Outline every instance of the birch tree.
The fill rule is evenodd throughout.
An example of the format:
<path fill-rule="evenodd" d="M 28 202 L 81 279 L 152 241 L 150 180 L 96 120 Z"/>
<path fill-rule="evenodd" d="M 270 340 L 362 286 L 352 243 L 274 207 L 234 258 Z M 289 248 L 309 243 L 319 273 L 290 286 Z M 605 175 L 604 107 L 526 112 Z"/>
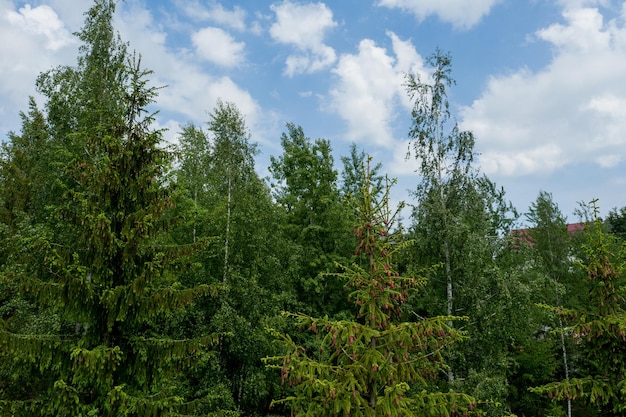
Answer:
<path fill-rule="evenodd" d="M 535 387 L 533 391 L 547 396 L 554 401 L 564 401 L 581 402 L 588 405 L 604 416 L 622 416 L 626 414 L 626 395 L 624 388 L 626 381 L 626 324 L 624 320 L 626 313 L 626 299 L 624 292 L 626 269 L 624 246 L 618 243 L 614 235 L 606 233 L 598 213 L 596 201 L 590 205 L 593 210 L 594 220 L 587 224 L 588 228 L 583 257 L 580 264 L 586 276 L 589 286 L 588 297 L 585 303 L 576 308 L 562 308 L 554 305 L 551 311 L 567 320 L 573 322 L 570 335 L 583 350 L 584 359 L 576 376 Z"/>
<path fill-rule="evenodd" d="M 413 222 L 410 233 L 416 244 L 411 250 L 412 262 L 418 268 L 424 265 L 440 265 L 428 276 L 429 284 L 423 291 L 423 295 L 414 301 L 416 306 L 430 315 L 437 314 L 452 316 L 460 314 L 470 316 L 469 322 L 463 325 L 470 335 L 469 341 L 449 351 L 448 383 L 452 386 L 464 385 L 466 390 L 485 389 L 486 381 L 491 384 L 487 394 L 496 402 L 506 397 L 507 349 L 506 322 L 515 309 L 516 282 L 510 281 L 497 262 L 506 235 L 516 214 L 505 198 L 504 192 L 474 166 L 475 140 L 473 132 L 461 130 L 453 117 L 447 91 L 455 84 L 451 74 L 451 57 L 437 50 L 427 61 L 432 71 L 426 77 L 419 74 L 408 74 L 406 80 L 406 88 L 413 103 L 409 155 L 418 161 L 419 181 L 414 193 L 415 203 L 412 215 Z M 448 326 L 456 328 L 455 322 L 449 321 Z"/>
<path fill-rule="evenodd" d="M 574 265 L 571 259 L 571 239 L 568 234 L 566 220 L 552 199 L 551 194 L 542 191 L 530 208 L 527 218 L 530 222 L 531 228 L 528 232 L 532 245 L 531 249 L 536 254 L 538 262 L 537 267 L 545 272 L 550 289 L 547 302 L 558 308 L 564 308 L 563 298 L 568 294 L 567 290 L 568 278 Z M 571 374 L 571 367 L 568 355 L 568 345 L 566 341 L 566 326 L 561 315 L 556 315 L 558 335 L 561 354 L 561 359 L 565 380 L 569 382 Z M 571 399 L 567 399 L 567 416 L 572 417 L 572 404 Z"/>

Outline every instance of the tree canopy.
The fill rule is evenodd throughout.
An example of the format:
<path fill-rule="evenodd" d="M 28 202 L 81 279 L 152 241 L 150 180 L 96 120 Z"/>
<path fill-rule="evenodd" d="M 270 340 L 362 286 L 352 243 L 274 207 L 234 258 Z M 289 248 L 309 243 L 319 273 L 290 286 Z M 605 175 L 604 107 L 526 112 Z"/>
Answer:
<path fill-rule="evenodd" d="M 448 96 L 454 85 L 451 56 L 438 50 L 426 61 L 429 75 L 407 74 L 405 86 L 412 105 L 408 155 L 418 163 L 414 186 L 407 196 L 410 218 L 399 219 L 404 205 L 393 207 L 390 191 L 395 183 L 359 144 L 352 144 L 347 155 L 337 155 L 337 138 L 310 139 L 301 125 L 289 121 L 275 139 L 281 149 L 259 168 L 260 149 L 244 115 L 233 102 L 220 99 L 207 112 L 206 124 L 183 123 L 169 145 L 157 123 L 161 87 L 152 84 L 153 74 L 113 29 L 116 1 L 94 0 L 76 37 L 81 43 L 75 65 L 50 68 L 34 80 L 41 102 L 31 97 L 21 116 L 21 130 L 10 133 L 0 148 L 0 415 L 16 416 L 207 416 L 226 417 L 294 415 L 411 416 L 626 416 L 624 229 L 626 208 L 613 208 L 605 219 L 599 219 L 597 201 L 581 208 L 581 220 L 570 225 L 548 191 L 541 191 L 520 220 L 502 188 L 480 171 L 476 161 L 478 136 L 458 128 Z"/>

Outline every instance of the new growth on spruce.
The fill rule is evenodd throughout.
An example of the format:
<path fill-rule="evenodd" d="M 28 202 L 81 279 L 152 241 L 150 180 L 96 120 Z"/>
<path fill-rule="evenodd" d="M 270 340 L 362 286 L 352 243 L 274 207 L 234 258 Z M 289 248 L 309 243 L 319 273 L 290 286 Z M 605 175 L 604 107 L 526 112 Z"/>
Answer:
<path fill-rule="evenodd" d="M 298 313 L 286 313 L 301 331 L 310 331 L 316 338 L 319 348 L 303 348 L 287 334 L 270 329 L 273 334 L 285 346 L 286 354 L 264 359 L 269 366 L 280 370 L 282 382 L 292 394 L 285 398 L 273 401 L 272 405 L 284 404 L 290 408 L 294 416 L 453 416 L 469 415 L 476 411 L 476 402 L 472 397 L 452 392 L 437 392 L 436 380 L 445 374 L 446 366 L 442 357 L 443 350 L 452 344 L 465 338 L 463 332 L 450 327 L 447 323 L 460 317 L 441 316 L 410 321 L 403 321 L 403 307 L 411 294 L 419 289 L 426 281 L 422 278 L 401 276 L 394 263 L 394 255 L 410 242 L 396 242 L 399 233 L 394 233 L 394 221 L 399 211 L 389 209 L 389 191 L 394 182 L 388 181 L 382 193 L 372 187 L 369 159 L 364 171 L 363 199 L 357 203 L 358 222 L 353 229 L 358 241 L 353 262 L 350 266 L 340 265 L 342 272 L 335 275 L 344 281 L 350 299 L 357 308 L 355 320 L 335 320 L 329 317 L 317 318 Z"/>

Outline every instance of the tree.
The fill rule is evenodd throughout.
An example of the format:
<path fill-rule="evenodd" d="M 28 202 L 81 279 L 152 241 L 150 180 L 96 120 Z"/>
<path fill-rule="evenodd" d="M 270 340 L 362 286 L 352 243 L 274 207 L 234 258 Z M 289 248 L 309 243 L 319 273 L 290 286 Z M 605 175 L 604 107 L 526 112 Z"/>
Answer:
<path fill-rule="evenodd" d="M 365 176 L 364 170 L 366 166 L 367 156 L 364 151 L 360 150 L 354 142 L 350 147 L 350 155 L 340 157 L 343 164 L 343 169 L 341 173 L 342 182 L 341 191 L 344 197 L 354 200 L 355 204 L 362 201 L 362 191 L 365 184 L 363 183 Z M 383 183 L 384 177 L 378 174 L 383 165 L 380 162 L 371 168 L 371 172 L 373 187 L 373 194 L 376 195 L 383 191 Z"/>
<path fill-rule="evenodd" d="M 87 126 L 100 129 L 102 135 L 124 125 L 127 115 L 129 95 L 124 87 L 129 73 L 125 70 L 129 56 L 127 44 L 123 42 L 111 25 L 116 3 L 114 0 L 97 0 L 85 14 L 86 18 L 82 30 L 75 34 L 82 43 L 79 49 L 77 67 L 61 66 L 40 74 L 36 83 L 38 89 L 46 98 L 47 119 L 52 138 L 56 145 L 69 151 L 70 156 L 86 150 L 78 137 L 73 134 Z"/>
<path fill-rule="evenodd" d="M 250 136 L 243 116 L 233 103 L 218 101 L 210 116 L 207 130 L 190 125 L 185 126 L 180 137 L 181 158 L 176 176 L 181 192 L 179 207 L 187 221 L 174 230 L 172 236 L 177 243 L 191 243 L 193 239 L 209 239 L 211 243 L 206 249 L 193 255 L 193 262 L 199 266 L 189 278 L 193 282 L 214 282 L 225 286 L 218 300 L 207 299 L 195 304 L 185 325 L 200 333 L 204 329 L 210 332 L 229 333 L 221 341 L 214 364 L 219 369 L 223 396 L 230 397 L 236 409 L 247 415 L 264 414 L 273 391 L 279 387 L 278 379 L 260 363 L 260 358 L 273 352 L 273 345 L 264 330 L 265 323 L 272 322 L 282 309 L 293 307 L 297 299 L 293 283 L 287 278 L 287 268 L 296 268 L 289 260 L 291 249 L 288 241 L 282 234 L 281 224 L 285 218 L 283 212 L 271 199 L 269 188 L 257 175 L 254 164 L 256 144 L 250 142 Z M 198 376 L 198 386 L 213 385 L 217 375 L 211 373 Z"/>
<path fill-rule="evenodd" d="M 29 101 L 29 113 L 20 113 L 22 121 L 22 129 L 20 134 L 10 133 L 8 142 L 2 143 L 0 158 L 0 191 L 2 204 L 0 208 L 0 220 L 14 231 L 23 216 L 31 217 L 33 222 L 42 222 L 46 216 L 45 206 L 51 199 L 50 193 L 54 188 L 53 174 L 54 168 L 51 164 L 51 151 L 48 128 L 44 114 L 39 110 L 32 96 Z"/>
<path fill-rule="evenodd" d="M 271 346 L 262 324 L 277 313 L 273 303 L 280 303 L 279 293 L 270 293 L 269 289 L 278 290 L 277 268 L 272 263 L 282 256 L 274 253 L 281 236 L 276 231 L 278 227 L 276 209 L 271 200 L 269 189 L 258 176 L 255 170 L 254 158 L 258 152 L 256 144 L 250 141 L 250 136 L 244 117 L 235 105 L 219 100 L 212 112 L 208 125 L 211 143 L 210 185 L 211 205 L 216 234 L 222 241 L 222 280 L 227 286 L 227 292 L 221 299 L 221 304 L 214 321 L 217 331 L 230 332 L 233 336 L 225 340 L 220 350 L 220 360 L 230 380 L 231 392 L 239 409 L 257 412 L 265 410 L 272 386 L 259 359 L 270 352 Z M 289 284 L 281 290 L 289 293 Z"/>
<path fill-rule="evenodd" d="M 463 339 L 463 333 L 447 325 L 455 317 L 443 316 L 424 319 L 415 322 L 401 321 L 402 309 L 410 293 L 424 284 L 423 279 L 399 275 L 393 259 L 404 245 L 398 242 L 399 234 L 394 233 L 393 225 L 396 214 L 388 205 L 389 186 L 380 195 L 380 199 L 375 199 L 368 162 L 362 193 L 363 198 L 358 207 L 359 218 L 354 230 L 358 240 L 354 263 L 342 267 L 343 272 L 336 274 L 343 281 L 358 312 L 354 320 L 334 320 L 327 317 L 316 318 L 303 314 L 288 313 L 301 331 L 310 331 L 318 336 L 316 348 L 302 348 L 290 335 L 272 331 L 285 344 L 286 354 L 265 359 L 280 371 L 283 382 L 293 387 L 293 394 L 272 404 L 288 404 L 294 416 L 311 416 L 351 415 L 356 416 L 455 416 L 470 412 L 475 406 L 475 401 L 467 395 L 437 392 L 435 382 L 439 373 L 445 368 L 441 352 L 455 342 Z"/>
<path fill-rule="evenodd" d="M 615 208 L 609 211 L 608 215 L 605 221 L 608 224 L 609 232 L 614 234 L 622 239 L 626 239 L 626 207 L 622 207 L 619 211 Z"/>
<path fill-rule="evenodd" d="M 77 68 L 60 68 L 44 76 L 50 128 L 61 154 L 58 159 L 62 172 L 58 181 L 63 194 L 58 205 L 52 208 L 50 225 L 27 244 L 23 262 L 5 269 L 3 279 L 19 284 L 21 291 L 43 306 L 52 306 L 58 318 L 59 326 L 43 334 L 10 332 L 11 328 L 2 327 L 3 356 L 32 367 L 32 375 L 40 375 L 17 392 L 2 393 L 0 408 L 5 415 L 87 415 L 120 416 L 170 415 L 182 411 L 191 412 L 198 404 L 185 401 L 176 382 L 181 378 L 180 369 L 193 363 L 193 358 L 216 340 L 215 335 L 179 340 L 164 336 L 170 318 L 198 297 L 215 292 L 208 284 L 185 289 L 177 279 L 176 270 L 188 268 L 182 256 L 188 248 L 171 248 L 159 244 L 171 221 L 172 188 L 166 174 L 173 154 L 161 144 L 161 132 L 150 129 L 154 118 L 145 110 L 156 98 L 156 90 L 148 85 L 149 72 L 141 68 L 139 59 L 133 59 L 112 36 L 111 21 L 115 6 L 112 1 L 97 0 L 87 14 L 85 26 L 78 36 L 84 42 Z"/>
<path fill-rule="evenodd" d="M 206 220 L 206 210 L 202 210 L 203 203 L 202 199 L 206 193 L 209 182 L 209 176 L 211 160 L 211 152 L 209 140 L 206 132 L 192 124 L 189 124 L 183 127 L 179 140 L 180 166 L 176 174 L 177 183 L 187 192 L 192 205 L 192 210 L 193 214 L 189 220 L 191 229 L 192 242 L 196 242 L 198 234 L 202 232 L 198 230 Z"/>
<path fill-rule="evenodd" d="M 302 127 L 289 123 L 281 138 L 283 153 L 279 158 L 271 157 L 270 171 L 274 180 L 274 197 L 285 213 L 284 233 L 292 242 L 293 263 L 300 266 L 293 273 L 303 305 L 319 313 L 323 311 L 333 314 L 344 309 L 344 300 L 340 298 L 341 290 L 335 283 L 324 278 L 319 274 L 333 268 L 335 262 L 349 256 L 351 249 L 346 243 L 350 244 L 347 206 L 342 202 L 337 183 L 337 172 L 335 167 L 329 140 L 318 139 L 313 142 L 305 135 Z"/>
<path fill-rule="evenodd" d="M 431 84 L 422 82 L 418 75 L 411 74 L 407 76 L 407 88 L 409 95 L 415 102 L 412 112 L 413 124 L 409 134 L 415 156 L 420 162 L 420 172 L 422 179 L 415 194 L 418 200 L 419 205 L 415 214 L 419 223 L 439 226 L 437 232 L 440 237 L 441 249 L 435 252 L 441 253 L 446 285 L 446 314 L 452 316 L 454 311 L 453 250 L 452 246 L 458 224 L 456 220 L 467 199 L 465 193 L 471 186 L 471 165 L 474 155 L 474 138 L 471 132 L 459 130 L 456 124 L 447 132 L 451 117 L 445 89 L 453 84 L 451 76 L 451 58 L 438 51 L 427 60 L 434 68 Z M 423 219 L 427 215 L 433 215 L 439 218 Z"/>
<path fill-rule="evenodd" d="M 590 285 L 588 302 L 579 309 L 566 309 L 555 306 L 552 311 L 562 316 L 564 320 L 572 320 L 571 337 L 584 349 L 585 363 L 584 375 L 535 387 L 534 392 L 547 395 L 554 401 L 570 400 L 583 401 L 594 407 L 604 416 L 626 416 L 626 394 L 623 387 L 626 382 L 626 323 L 624 323 L 626 299 L 623 292 L 626 268 L 624 246 L 617 244 L 615 236 L 605 233 L 594 201 L 592 205 L 595 217 L 593 223 L 588 224 L 587 241 L 584 247 L 585 256 L 581 263 Z"/>
<path fill-rule="evenodd" d="M 424 315 L 465 315 L 471 317 L 468 323 L 448 323 L 450 327 L 463 326 L 470 336 L 467 342 L 455 346 L 448 351 L 448 386 L 493 402 L 486 406 L 490 415 L 507 414 L 507 409 L 497 404 L 504 402 L 508 393 L 509 346 L 513 337 L 511 323 L 522 319 L 516 314 L 524 287 L 500 265 L 508 233 L 517 214 L 505 197 L 505 192 L 473 166 L 475 139 L 472 132 L 461 130 L 451 114 L 447 91 L 454 83 L 451 73 L 451 57 L 438 50 L 426 60 L 432 69 L 428 78 L 424 79 L 418 74 L 407 74 L 406 89 L 413 103 L 409 153 L 419 161 L 419 182 L 413 194 L 416 203 L 413 209 L 410 235 L 416 243 L 407 254 L 405 261 L 407 270 L 417 270 L 424 265 L 439 265 L 428 274 L 428 284 L 411 303 Z"/>
<path fill-rule="evenodd" d="M 566 307 L 571 307 L 575 305 L 575 282 L 579 277 L 571 272 L 574 266 L 572 259 L 573 252 L 572 247 L 573 240 L 568 231 L 566 220 L 549 193 L 541 191 L 526 215 L 531 227 L 527 232 L 527 236 L 533 269 L 543 274 L 543 285 L 537 287 L 543 290 L 537 292 L 540 297 L 536 302 L 551 304 L 559 308 L 566 306 L 565 300 L 569 300 Z M 572 374 L 571 353 L 571 347 L 566 340 L 567 323 L 564 323 L 562 316 L 556 314 L 556 321 L 536 323 L 540 327 L 557 328 L 558 340 L 562 369 L 565 380 L 569 381 Z M 567 417 L 572 415 L 572 402 L 567 399 Z"/>
<path fill-rule="evenodd" d="M 257 177 L 254 171 L 254 157 L 257 152 L 256 146 L 249 144 L 249 136 L 243 117 L 234 104 L 218 101 L 214 111 L 210 116 L 209 129 L 213 134 L 213 152 L 212 163 L 213 171 L 218 172 L 225 182 L 219 188 L 220 193 L 226 194 L 226 213 L 224 237 L 224 260 L 223 281 L 227 280 L 229 267 L 229 254 L 231 234 L 231 214 L 233 202 L 233 194 L 236 183 L 244 186 L 252 183 L 252 179 Z"/>
<path fill-rule="evenodd" d="M 45 231 L 42 225 L 48 217 L 47 205 L 53 200 L 54 174 L 48 128 L 44 114 L 37 107 L 32 97 L 29 102 L 29 113 L 20 113 L 22 120 L 22 128 L 20 134 L 10 133 L 8 142 L 2 144 L 0 163 L 0 273 L 14 269 L 18 265 L 28 265 L 32 259 L 27 255 L 32 249 L 32 245 Z M 56 314 L 50 309 L 36 309 L 32 299 L 19 292 L 19 282 L 0 279 L 0 323 L 12 331 L 22 333 L 39 333 L 58 329 L 59 322 Z M 5 396 L 16 397 L 31 388 L 32 380 L 42 378 L 27 365 L 10 360 L 0 360 L 0 392 Z M 43 266 L 30 264 L 28 267 L 33 274 L 41 270 Z M 1 351 L 0 356 L 3 359 L 7 352 Z"/>

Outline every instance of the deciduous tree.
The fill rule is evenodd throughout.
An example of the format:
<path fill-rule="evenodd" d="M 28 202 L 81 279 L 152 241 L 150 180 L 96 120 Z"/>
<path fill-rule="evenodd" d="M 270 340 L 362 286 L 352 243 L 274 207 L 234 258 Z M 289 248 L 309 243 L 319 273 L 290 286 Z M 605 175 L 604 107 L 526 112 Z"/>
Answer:
<path fill-rule="evenodd" d="M 407 91 L 413 102 L 409 152 L 419 163 L 419 182 L 414 193 L 415 203 L 411 236 L 417 242 L 410 251 L 409 266 L 440 265 L 429 274 L 429 285 L 424 289 L 422 297 L 411 301 L 428 315 L 443 314 L 449 316 L 462 314 L 470 317 L 469 323 L 461 324 L 470 334 L 470 341 L 450 350 L 449 384 L 495 401 L 504 400 L 507 390 L 508 344 L 507 321 L 515 315 L 515 293 L 520 289 L 498 265 L 499 254 L 505 246 L 504 239 L 516 214 L 500 189 L 473 165 L 475 154 L 475 139 L 472 132 L 461 130 L 452 116 L 447 91 L 454 83 L 451 74 L 451 57 L 437 50 L 428 60 L 432 69 L 428 79 L 416 74 L 408 74 L 406 81 Z M 458 325 L 450 321 L 448 325 L 454 328 Z"/>
<path fill-rule="evenodd" d="M 595 219 L 588 227 L 587 241 L 584 247 L 584 258 L 581 263 L 590 285 L 588 302 L 576 309 L 567 309 L 554 306 L 554 312 L 573 322 L 570 335 L 584 349 L 585 367 L 581 376 L 562 380 L 534 388 L 532 391 L 546 395 L 554 401 L 568 400 L 586 402 L 596 409 L 604 416 L 626 416 L 626 393 L 624 389 L 626 382 L 626 311 L 626 299 L 623 292 L 626 268 L 624 246 L 617 244 L 615 236 L 605 232 L 594 201 L 593 203 Z"/>
<path fill-rule="evenodd" d="M 322 139 L 312 141 L 305 135 L 302 127 L 289 123 L 286 132 L 281 135 L 282 156 L 271 158 L 270 170 L 274 180 L 274 197 L 285 212 L 284 234 L 291 242 L 292 262 L 299 266 L 293 272 L 295 282 L 304 305 L 316 312 L 336 313 L 344 308 L 344 301 L 341 297 L 341 288 L 319 274 L 333 268 L 336 261 L 343 259 L 351 252 L 349 245 L 349 216 L 347 207 L 342 200 L 337 182 L 338 173 L 335 168 L 330 141 Z"/>

